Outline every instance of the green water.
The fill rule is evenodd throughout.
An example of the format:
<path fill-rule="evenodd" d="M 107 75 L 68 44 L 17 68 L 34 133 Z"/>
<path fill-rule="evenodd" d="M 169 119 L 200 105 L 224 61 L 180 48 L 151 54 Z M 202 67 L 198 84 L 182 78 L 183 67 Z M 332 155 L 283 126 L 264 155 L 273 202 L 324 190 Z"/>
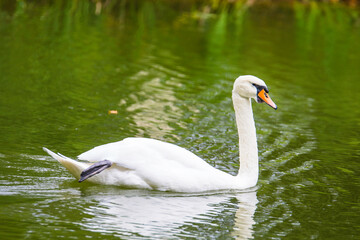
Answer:
<path fill-rule="evenodd" d="M 240 4 L 220 7 L 208 13 L 203 7 L 189 2 L 111 1 L 100 9 L 91 1 L 22 2 L 0 1 L 0 231 L 1 239 L 271 239 L 356 239 L 360 234 L 360 176 L 360 98 L 358 87 L 360 75 L 360 12 L 339 6 L 297 5 L 292 9 L 287 8 L 245 7 Z M 250 73 L 265 80 L 279 109 L 275 111 L 263 104 L 253 104 L 258 137 L 260 164 L 260 176 L 257 188 L 247 192 L 228 192 L 196 194 L 181 194 L 125 189 L 77 183 L 64 168 L 41 150 L 43 146 L 73 157 L 95 146 L 133 136 L 154 138 L 170 142 L 189 149 L 217 168 L 235 175 L 238 169 L 237 134 L 231 100 L 232 85 L 235 77 Z M 109 115 L 108 110 L 117 110 L 119 114 Z"/>

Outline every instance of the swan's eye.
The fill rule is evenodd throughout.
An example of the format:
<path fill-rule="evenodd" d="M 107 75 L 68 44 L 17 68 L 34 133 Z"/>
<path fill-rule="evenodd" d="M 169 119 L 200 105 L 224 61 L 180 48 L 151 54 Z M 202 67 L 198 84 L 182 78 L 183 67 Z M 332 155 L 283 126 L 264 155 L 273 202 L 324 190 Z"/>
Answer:
<path fill-rule="evenodd" d="M 264 89 L 266 93 L 269 93 L 269 91 L 267 87 L 265 86 L 258 85 L 254 83 L 251 84 L 255 87 L 256 87 L 257 91 L 258 94 L 261 90 L 263 90 Z"/>

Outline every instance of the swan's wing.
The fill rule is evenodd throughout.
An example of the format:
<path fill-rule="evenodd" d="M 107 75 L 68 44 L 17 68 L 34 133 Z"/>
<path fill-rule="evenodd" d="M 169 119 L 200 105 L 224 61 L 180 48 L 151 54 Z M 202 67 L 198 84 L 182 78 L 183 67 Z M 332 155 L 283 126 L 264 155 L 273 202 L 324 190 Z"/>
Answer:
<path fill-rule="evenodd" d="M 152 189 L 177 191 L 182 192 L 193 192 L 227 188 L 233 184 L 234 177 L 211 166 L 196 155 L 185 149 L 175 145 L 156 140 L 143 138 L 127 138 L 122 141 L 99 146 L 84 153 L 79 155 L 79 159 L 95 162 L 106 160 L 112 161 L 112 167 L 107 170 L 107 174 L 101 174 L 94 176 L 94 181 L 111 184 Z"/>
<path fill-rule="evenodd" d="M 119 166 L 129 169 L 137 169 L 147 167 L 153 167 L 157 165 L 163 167 L 171 165 L 173 166 L 184 167 L 192 169 L 205 169 L 212 168 L 210 165 L 196 155 L 185 149 L 176 145 L 152 139 L 144 138 L 127 138 L 121 141 L 107 144 L 96 147 L 78 156 L 79 159 L 94 162 L 105 160 L 109 160 Z"/>

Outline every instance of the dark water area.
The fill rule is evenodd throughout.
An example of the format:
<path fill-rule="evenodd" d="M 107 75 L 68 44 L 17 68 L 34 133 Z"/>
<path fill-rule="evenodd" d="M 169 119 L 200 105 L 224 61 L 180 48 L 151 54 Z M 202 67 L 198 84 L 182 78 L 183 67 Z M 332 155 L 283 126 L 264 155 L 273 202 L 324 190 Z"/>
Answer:
<path fill-rule="evenodd" d="M 360 95 L 357 89 L 360 77 L 360 11 L 339 5 L 295 5 L 291 8 L 249 7 L 239 3 L 216 8 L 189 2 L 145 1 L 109 1 L 108 5 L 98 5 L 92 1 L 18 2 L 0 1 L 0 231 L 1 239 L 249 239 L 357 239 L 360 234 Z M 72 157 L 96 146 L 132 136 L 157 138 L 187 148 L 218 169 L 234 174 L 238 172 L 238 142 L 231 96 L 232 85 L 235 78 L 246 73 L 262 78 L 269 87 L 271 96 L 280 109 L 274 111 L 264 104 L 253 104 L 257 133 L 260 163 L 260 174 L 257 188 L 243 192 L 215 192 L 196 194 L 184 194 L 126 189 L 77 182 L 63 167 L 41 150 L 43 146 Z M 108 110 L 117 110 L 119 114 L 109 114 Z"/>

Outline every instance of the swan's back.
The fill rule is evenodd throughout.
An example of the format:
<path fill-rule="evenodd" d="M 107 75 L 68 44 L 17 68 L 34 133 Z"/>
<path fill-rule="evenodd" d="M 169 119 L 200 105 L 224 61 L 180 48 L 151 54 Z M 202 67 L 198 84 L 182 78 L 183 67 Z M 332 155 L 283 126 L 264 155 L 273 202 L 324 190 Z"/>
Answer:
<path fill-rule="evenodd" d="M 211 166 L 193 153 L 183 148 L 173 144 L 153 139 L 143 138 L 126 138 L 124 140 L 99 146 L 92 149 L 78 156 L 79 159 L 93 162 L 97 162 L 103 160 L 109 160 L 124 167 L 132 169 L 136 167 L 139 164 L 145 164 L 150 163 L 154 164 L 159 161 L 174 162 L 190 168 L 201 169 Z"/>

